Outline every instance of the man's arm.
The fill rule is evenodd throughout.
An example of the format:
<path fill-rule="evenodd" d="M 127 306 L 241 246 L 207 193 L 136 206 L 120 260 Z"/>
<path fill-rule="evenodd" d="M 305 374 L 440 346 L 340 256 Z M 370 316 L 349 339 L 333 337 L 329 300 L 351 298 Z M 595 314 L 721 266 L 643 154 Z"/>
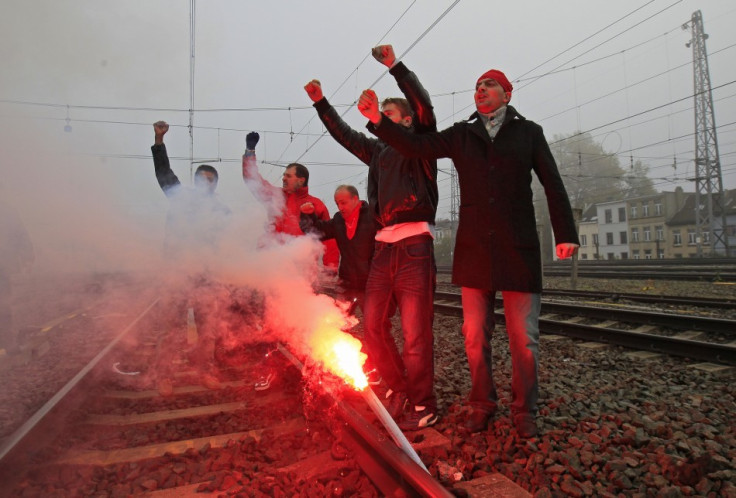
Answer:
<path fill-rule="evenodd" d="M 300 218 L 299 225 L 302 231 L 306 234 L 312 233 L 318 236 L 320 241 L 330 240 L 335 238 L 334 219 L 326 220 L 319 220 L 314 212 L 310 213 L 305 213 L 303 210 L 300 214 Z"/>
<path fill-rule="evenodd" d="M 242 176 L 246 185 L 256 197 L 262 200 L 267 197 L 271 197 L 277 193 L 280 189 L 271 184 L 262 177 L 258 170 L 255 148 L 259 140 L 259 134 L 256 132 L 250 132 L 246 137 L 246 149 L 242 157 Z"/>
<path fill-rule="evenodd" d="M 414 127 L 416 132 L 420 133 L 437 130 L 436 120 L 431 102 L 429 94 L 419 81 L 414 72 L 410 71 L 401 61 L 397 63 L 392 45 L 381 45 L 374 48 L 372 51 L 374 58 L 389 68 L 389 72 L 395 78 L 400 89 L 406 98 L 414 113 Z"/>
<path fill-rule="evenodd" d="M 366 136 L 362 133 L 356 131 L 346 124 L 335 110 L 329 103 L 323 94 L 320 82 L 317 80 L 313 80 L 308 83 L 304 87 L 318 113 L 318 115 L 326 128 L 331 135 L 337 142 L 354 155 L 362 162 L 368 165 L 370 164 L 377 144 L 377 140 Z"/>
<path fill-rule="evenodd" d="M 154 164 L 156 177 L 159 184 L 164 193 L 168 195 L 171 188 L 180 185 L 180 181 L 171 168 L 165 145 L 163 141 L 165 135 L 170 126 L 164 121 L 158 121 L 153 124 L 155 136 L 155 140 L 154 144 L 151 148 Z"/>
<path fill-rule="evenodd" d="M 534 170 L 544 189 L 555 239 L 557 243 L 556 250 L 557 255 L 562 259 L 572 256 L 576 251 L 579 245 L 579 240 L 569 199 L 564 184 L 560 175 L 554 158 L 541 128 L 538 124 L 530 123 L 534 128 L 532 131 L 533 135 Z"/>
<path fill-rule="evenodd" d="M 376 136 L 397 150 L 406 157 L 419 157 L 425 159 L 435 159 L 443 157 L 452 157 L 453 151 L 454 126 L 440 132 L 412 133 L 404 127 L 393 122 L 389 119 L 384 119 L 379 110 L 378 98 L 373 90 L 368 89 L 362 92 L 357 106 L 361 113 L 370 120 L 367 127 Z"/>

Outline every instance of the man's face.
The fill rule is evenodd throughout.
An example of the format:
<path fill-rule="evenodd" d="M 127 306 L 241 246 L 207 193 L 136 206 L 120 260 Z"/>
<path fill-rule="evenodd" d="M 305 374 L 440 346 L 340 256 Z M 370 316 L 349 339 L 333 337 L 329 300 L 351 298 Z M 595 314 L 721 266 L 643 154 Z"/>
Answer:
<path fill-rule="evenodd" d="M 214 174 L 210 171 L 200 171 L 195 174 L 194 180 L 195 188 L 199 191 L 210 194 L 214 193 L 217 186 L 217 179 Z"/>
<path fill-rule="evenodd" d="M 402 117 L 400 108 L 395 104 L 388 103 L 390 104 L 385 104 L 382 108 L 382 113 L 392 121 L 395 123 L 402 125 L 406 127 L 410 127 L 412 119 L 411 116 L 406 116 Z"/>
<path fill-rule="evenodd" d="M 283 191 L 290 194 L 296 192 L 299 188 L 303 186 L 305 180 L 296 176 L 296 167 L 288 167 L 285 171 L 282 177 L 282 187 Z"/>
<path fill-rule="evenodd" d="M 474 96 L 477 110 L 481 113 L 486 114 L 490 113 L 509 102 L 511 96 L 511 92 L 506 92 L 496 80 L 492 79 L 483 79 L 477 84 Z"/>
<path fill-rule="evenodd" d="M 335 192 L 334 199 L 338 210 L 342 215 L 344 219 L 360 206 L 360 200 L 358 196 L 354 196 L 347 190 L 342 189 Z"/>

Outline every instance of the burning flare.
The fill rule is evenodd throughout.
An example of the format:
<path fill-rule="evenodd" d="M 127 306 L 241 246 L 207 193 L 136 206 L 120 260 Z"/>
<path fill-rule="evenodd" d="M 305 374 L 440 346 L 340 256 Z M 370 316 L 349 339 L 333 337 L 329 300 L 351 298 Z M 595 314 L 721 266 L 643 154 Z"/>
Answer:
<path fill-rule="evenodd" d="M 315 332 L 310 338 L 310 344 L 315 360 L 322 362 L 326 369 L 343 380 L 357 390 L 362 390 L 369 385 L 362 368 L 367 356 L 361 352 L 362 343 L 358 339 L 340 329 L 345 322 L 343 317 L 337 318 L 337 314 L 324 316 Z"/>

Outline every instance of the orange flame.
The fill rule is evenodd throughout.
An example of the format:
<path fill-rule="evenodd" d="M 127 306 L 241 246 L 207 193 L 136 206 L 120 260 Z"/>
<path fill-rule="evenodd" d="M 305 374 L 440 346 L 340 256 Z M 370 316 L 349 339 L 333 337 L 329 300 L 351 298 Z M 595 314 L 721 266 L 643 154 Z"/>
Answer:
<path fill-rule="evenodd" d="M 340 378 L 357 390 L 362 390 L 369 385 L 363 371 L 362 367 L 367 357 L 361 350 L 362 344 L 357 338 L 341 330 L 340 324 L 345 320 L 336 320 L 329 316 L 326 316 L 315 333 L 310 338 L 310 344 L 314 357 L 324 365 L 326 369 Z"/>

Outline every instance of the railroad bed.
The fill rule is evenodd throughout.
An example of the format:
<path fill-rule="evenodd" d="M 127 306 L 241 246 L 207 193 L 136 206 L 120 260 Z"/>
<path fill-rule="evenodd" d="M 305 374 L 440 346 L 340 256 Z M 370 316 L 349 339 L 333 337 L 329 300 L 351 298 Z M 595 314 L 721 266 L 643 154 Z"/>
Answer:
<path fill-rule="evenodd" d="M 635 350 L 560 337 L 543 337 L 540 346 L 540 437 L 521 441 L 513 430 L 508 409 L 510 401 L 509 383 L 511 366 L 503 327 L 499 327 L 493 339 L 496 381 L 500 397 L 499 411 L 486 432 L 470 435 L 460 429 L 468 413 L 463 403 L 470 384 L 460 331 L 461 319 L 437 313 L 434 320 L 435 348 L 435 387 L 440 403 L 440 422 L 432 429 L 448 443 L 418 451 L 432 474 L 447 488 L 460 495 L 464 485 L 481 480 L 489 485 L 499 474 L 530 493 L 542 496 L 630 496 L 639 492 L 642 496 L 733 496 L 736 490 L 736 436 L 732 417 L 736 410 L 736 375 L 731 367 L 700 369 L 697 362 L 668 355 L 646 356 Z M 70 330 L 69 321 L 56 326 L 56 333 Z M 4 387 L 17 382 L 2 371 Z M 422 444 L 422 434 L 409 435 L 413 444 Z M 625 291 L 634 292 L 645 283 L 637 282 Z M 43 386 L 39 381 L 31 383 L 33 390 Z M 70 321 L 93 319 L 90 314 Z M 398 332 L 398 318 L 394 318 L 394 333 Z M 209 389 L 202 396 L 212 395 Z M 676 294 L 667 288 L 666 294 Z"/>

